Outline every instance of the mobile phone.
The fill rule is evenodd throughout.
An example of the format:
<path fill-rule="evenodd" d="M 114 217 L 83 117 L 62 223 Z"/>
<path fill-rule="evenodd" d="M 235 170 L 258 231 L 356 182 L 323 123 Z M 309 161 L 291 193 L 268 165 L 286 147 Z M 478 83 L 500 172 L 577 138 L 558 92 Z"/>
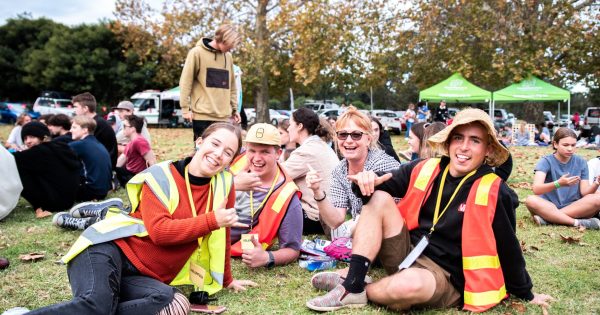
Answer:
<path fill-rule="evenodd" d="M 208 314 L 219 314 L 225 312 L 227 308 L 224 306 L 213 305 L 201 304 L 190 304 L 190 310 L 194 312 L 196 312 Z"/>

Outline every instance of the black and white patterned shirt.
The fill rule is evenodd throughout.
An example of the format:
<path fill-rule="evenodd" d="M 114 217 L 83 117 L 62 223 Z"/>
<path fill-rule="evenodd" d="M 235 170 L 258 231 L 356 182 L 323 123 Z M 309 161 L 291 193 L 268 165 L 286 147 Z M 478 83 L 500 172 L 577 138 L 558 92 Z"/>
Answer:
<path fill-rule="evenodd" d="M 361 212 L 362 206 L 362 201 L 352 193 L 351 186 L 351 181 L 347 179 L 348 171 L 348 162 L 345 158 L 333 169 L 332 173 L 329 194 L 332 205 L 336 208 L 344 208 L 351 214 L 353 219 Z M 366 161 L 365 160 L 364 170 L 377 172 L 382 171 L 388 172 L 399 167 L 400 163 L 380 149 L 369 149 Z"/>

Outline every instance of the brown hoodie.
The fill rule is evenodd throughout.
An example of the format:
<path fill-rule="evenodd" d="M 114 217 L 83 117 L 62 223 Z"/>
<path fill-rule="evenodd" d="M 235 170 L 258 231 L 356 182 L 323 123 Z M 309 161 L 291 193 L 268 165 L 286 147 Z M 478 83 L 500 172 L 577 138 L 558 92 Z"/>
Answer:
<path fill-rule="evenodd" d="M 209 38 L 203 38 L 189 51 L 180 79 L 180 104 L 183 113 L 193 112 L 193 120 L 226 121 L 232 116 L 232 112 L 237 109 L 237 90 L 234 79 L 233 64 L 231 53 L 223 53 L 207 45 L 213 40 Z"/>

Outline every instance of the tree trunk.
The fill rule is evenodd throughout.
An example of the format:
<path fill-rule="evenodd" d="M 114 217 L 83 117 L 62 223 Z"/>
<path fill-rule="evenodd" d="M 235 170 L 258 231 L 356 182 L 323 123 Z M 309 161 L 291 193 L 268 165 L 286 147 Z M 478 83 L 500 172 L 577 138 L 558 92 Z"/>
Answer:
<path fill-rule="evenodd" d="M 257 8 L 256 24 L 256 40 L 258 55 L 257 62 L 258 60 L 258 75 L 260 79 L 259 81 L 258 92 L 256 95 L 256 102 L 257 122 L 269 122 L 270 120 L 268 107 L 269 93 L 268 78 L 269 80 L 269 69 L 267 69 L 268 43 L 268 33 L 266 20 L 267 16 L 267 10 L 268 0 L 259 0 Z"/>

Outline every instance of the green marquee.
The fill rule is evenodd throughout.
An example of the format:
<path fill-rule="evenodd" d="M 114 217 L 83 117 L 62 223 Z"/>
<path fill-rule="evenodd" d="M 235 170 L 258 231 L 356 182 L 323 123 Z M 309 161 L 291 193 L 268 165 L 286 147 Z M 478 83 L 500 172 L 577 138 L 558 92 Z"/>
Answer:
<path fill-rule="evenodd" d="M 528 78 L 518 83 L 513 84 L 507 87 L 493 93 L 493 101 L 497 103 L 501 102 L 505 103 L 509 102 L 513 103 L 529 101 L 568 101 L 570 98 L 570 93 L 569 91 L 550 84 L 534 76 L 529 76 Z"/>
<path fill-rule="evenodd" d="M 490 92 L 478 87 L 466 80 L 463 76 L 458 73 L 455 73 L 445 80 L 429 88 L 424 90 L 419 93 L 419 99 L 424 101 L 433 102 L 437 102 L 444 100 L 448 103 L 483 103 L 491 101 L 492 94 Z"/>

